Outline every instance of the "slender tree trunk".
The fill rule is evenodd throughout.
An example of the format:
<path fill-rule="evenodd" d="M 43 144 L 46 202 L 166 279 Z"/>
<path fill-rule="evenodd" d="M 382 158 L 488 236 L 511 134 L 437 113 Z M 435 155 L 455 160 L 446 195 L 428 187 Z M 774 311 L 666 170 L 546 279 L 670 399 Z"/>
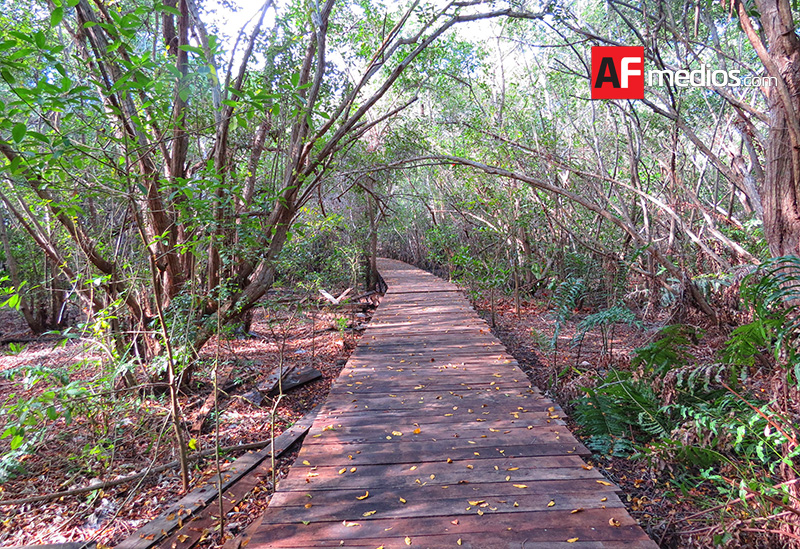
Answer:
<path fill-rule="evenodd" d="M 0 217 L 0 239 L 2 242 L 6 257 L 6 263 L 10 276 L 11 282 L 15 289 L 19 289 L 21 284 L 16 260 L 12 252 L 8 235 L 5 224 L 6 223 L 5 214 Z M 44 323 L 38 321 L 26 298 L 21 293 L 19 303 L 19 309 L 30 329 L 35 333 L 42 333 L 45 329 Z"/>
<path fill-rule="evenodd" d="M 737 7 L 742 27 L 767 70 L 768 75 L 777 79 L 777 85 L 763 87 L 767 97 L 769 125 L 765 155 L 765 171 L 761 194 L 763 205 L 763 219 L 765 235 L 773 256 L 792 254 L 800 255 L 800 118 L 800 40 L 796 34 L 790 3 L 786 0 L 756 0 L 760 24 L 766 44 L 755 30 L 744 5 L 738 0 Z"/>

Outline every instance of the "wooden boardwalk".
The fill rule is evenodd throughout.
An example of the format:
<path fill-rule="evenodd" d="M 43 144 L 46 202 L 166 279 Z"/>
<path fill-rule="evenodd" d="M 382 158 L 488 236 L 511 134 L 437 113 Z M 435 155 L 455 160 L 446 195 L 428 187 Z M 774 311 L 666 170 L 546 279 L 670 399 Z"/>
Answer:
<path fill-rule="evenodd" d="M 262 524 L 247 548 L 257 547 L 421 547 L 518 548 L 657 547 L 628 514 L 617 495 L 617 489 L 581 459 L 589 453 L 565 427 L 560 408 L 531 387 L 524 373 L 454 286 L 434 276 L 397 261 L 381 260 L 379 268 L 390 288 L 313 425 L 288 476 L 280 482 Z"/>

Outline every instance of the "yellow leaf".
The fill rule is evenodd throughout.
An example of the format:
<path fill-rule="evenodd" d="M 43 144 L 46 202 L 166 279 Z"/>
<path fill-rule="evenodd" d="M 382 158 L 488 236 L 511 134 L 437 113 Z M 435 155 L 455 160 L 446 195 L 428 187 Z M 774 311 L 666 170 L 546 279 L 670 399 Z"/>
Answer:
<path fill-rule="evenodd" d="M 413 466 L 411 466 L 409 470 L 412 471 L 416 470 L 419 467 L 415 465 Z"/>
<path fill-rule="evenodd" d="M 308 503 L 303 506 L 307 509 L 311 508 L 313 505 L 312 503 Z"/>
<path fill-rule="evenodd" d="M 181 543 L 185 542 L 189 537 L 189 536 L 185 534 L 181 534 L 177 536 L 178 541 Z"/>
<path fill-rule="evenodd" d="M 401 497 L 400 496 L 399 501 L 404 504 L 407 503 L 407 499 L 406 501 L 405 499 Z"/>
<path fill-rule="evenodd" d="M 369 495 L 369 493 L 367 490 L 366 493 L 362 496 L 357 496 L 356 499 L 358 500 L 362 500 L 366 499 Z"/>
<path fill-rule="evenodd" d="M 573 510 L 572 509 L 571 514 L 575 514 L 580 512 L 583 511 L 583 508 L 577 508 Z"/>
<path fill-rule="evenodd" d="M 353 522 L 343 521 L 343 525 L 346 527 L 353 527 L 360 526 L 360 524 L 355 522 Z"/>
<path fill-rule="evenodd" d="M 601 480 L 597 480 L 596 482 L 602 485 L 607 486 L 612 486 L 612 483 L 610 483 L 606 481 Z"/>
<path fill-rule="evenodd" d="M 189 449 L 194 450 L 198 449 L 197 448 L 197 439 L 193 438 L 191 438 L 188 442 L 187 446 L 188 444 Z"/>
<path fill-rule="evenodd" d="M 435 479 L 435 475 L 433 474 L 431 474 L 430 477 L 431 480 Z"/>
<path fill-rule="evenodd" d="M 376 513 L 376 510 L 371 510 L 371 511 L 364 512 L 362 516 L 367 517 L 372 515 Z"/>
<path fill-rule="evenodd" d="M 420 434 L 421 432 L 421 428 L 417 427 L 419 428 L 414 429 L 413 433 L 416 434 Z M 409 539 L 408 537 L 407 539 Z"/>
<path fill-rule="evenodd" d="M 412 541 L 410 537 L 406 536 L 404 540 L 404 541 L 407 546 L 411 546 L 412 545 Z"/>
<path fill-rule="evenodd" d="M 513 486 L 517 488 L 523 489 L 527 488 L 527 485 L 523 484 L 514 484 Z"/>
<path fill-rule="evenodd" d="M 586 470 L 592 470 L 594 466 L 585 464 L 581 466 L 583 467 L 582 468 Z"/>
<path fill-rule="evenodd" d="M 310 466 L 310 462 L 307 460 L 303 460 L 302 464 L 308 466 Z"/>
<path fill-rule="evenodd" d="M 449 463 L 453 463 L 453 460 L 451 458 L 447 458 L 446 462 L 449 464 Z"/>
<path fill-rule="evenodd" d="M 343 474 L 348 470 L 345 468 L 343 468 L 338 471 L 339 476 L 340 475 Z"/>
<path fill-rule="evenodd" d="M 355 467 L 351 467 L 350 472 L 352 473 L 356 472 L 357 468 Z"/>
<path fill-rule="evenodd" d="M 391 435 L 392 434 L 394 436 L 402 436 L 403 433 L 399 431 L 392 431 Z"/>
<path fill-rule="evenodd" d="M 547 507 L 551 507 L 555 506 L 555 502 L 556 501 L 552 500 L 547 504 Z"/>
<path fill-rule="evenodd" d="M 608 499 L 607 497 L 603 497 L 600 501 L 602 502 L 606 502 Z"/>
<path fill-rule="evenodd" d="M 613 517 L 609 519 L 609 525 L 613 526 L 614 527 L 620 527 L 621 525 L 620 521 Z"/>
<path fill-rule="evenodd" d="M 514 471 L 519 470 L 519 467 L 511 467 L 506 470 L 508 471 Z"/>
<path fill-rule="evenodd" d="M 465 466 L 469 469 L 473 469 L 474 467 L 473 465 L 469 464 Z"/>
<path fill-rule="evenodd" d="M 469 505 L 474 506 L 480 505 L 481 504 L 485 502 L 485 500 L 476 500 L 472 501 L 468 501 Z"/>
<path fill-rule="evenodd" d="M 457 541 L 457 545 L 461 546 L 462 544 L 462 540 L 460 537 Z"/>
<path fill-rule="evenodd" d="M 569 543 L 574 543 L 578 541 L 580 539 L 577 537 L 573 537 L 575 538 L 570 538 L 566 540 L 568 544 Z"/>

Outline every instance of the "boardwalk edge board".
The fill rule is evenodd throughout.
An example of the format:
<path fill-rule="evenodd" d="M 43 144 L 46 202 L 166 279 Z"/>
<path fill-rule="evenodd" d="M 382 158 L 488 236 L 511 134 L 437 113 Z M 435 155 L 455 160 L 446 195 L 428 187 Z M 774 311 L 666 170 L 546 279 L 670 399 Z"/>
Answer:
<path fill-rule="evenodd" d="M 274 446 L 276 457 L 282 454 L 296 441 L 308 432 L 321 406 L 317 406 L 309 412 L 262 450 L 245 454 L 229 465 L 222 473 L 223 480 L 221 490 L 218 488 L 219 476 L 214 476 L 204 485 L 194 490 L 172 505 L 155 519 L 144 525 L 115 547 L 119 549 L 148 549 L 156 546 L 178 528 L 190 517 L 196 514 L 214 501 L 220 493 L 228 490 L 265 460 L 271 457 Z"/>

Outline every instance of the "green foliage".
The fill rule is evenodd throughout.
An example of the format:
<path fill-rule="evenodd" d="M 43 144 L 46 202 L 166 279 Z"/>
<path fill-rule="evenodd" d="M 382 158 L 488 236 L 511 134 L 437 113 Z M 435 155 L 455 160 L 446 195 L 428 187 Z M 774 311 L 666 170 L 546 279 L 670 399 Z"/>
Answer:
<path fill-rule="evenodd" d="M 616 305 L 614 306 L 589 315 L 579 322 L 577 327 L 577 331 L 573 339 L 573 345 L 581 343 L 589 331 L 599 328 L 601 332 L 604 353 L 610 352 L 609 345 L 610 336 L 613 332 L 613 328 L 615 324 L 625 324 L 632 326 L 641 327 L 642 323 L 637 318 L 634 312 L 622 305 Z"/>
<path fill-rule="evenodd" d="M 631 373 L 612 370 L 593 387 L 585 387 L 586 398 L 576 400 L 575 418 L 589 438 L 588 447 L 596 451 L 607 454 L 631 454 L 636 444 L 646 442 L 655 437 L 666 437 L 671 430 L 672 426 L 660 407 L 660 403 L 652 389 L 645 382 L 633 380 Z"/>
<path fill-rule="evenodd" d="M 800 298 L 800 256 L 785 256 L 768 260 L 761 265 L 756 273 L 750 275 L 742 282 L 742 294 L 746 302 L 753 307 L 755 315 L 754 326 L 748 331 L 755 336 L 754 348 L 772 341 L 775 360 L 790 369 L 790 376 L 796 385 L 800 380 L 800 355 L 798 355 L 798 342 L 800 342 L 800 309 L 796 306 Z M 746 352 L 736 356 L 747 357 Z"/>
<path fill-rule="evenodd" d="M 577 307 L 580 300 L 586 292 L 583 278 L 568 278 L 559 284 L 553 296 L 553 303 L 556 316 L 559 321 L 563 322 L 570 319 L 573 312 Z"/>
<path fill-rule="evenodd" d="M 635 355 L 632 361 L 632 367 L 643 367 L 649 372 L 662 377 L 672 369 L 693 362 L 695 358 L 688 349 L 690 345 L 696 344 L 702 333 L 694 327 L 678 324 L 665 327 L 659 331 L 660 338 L 634 351 Z"/>

